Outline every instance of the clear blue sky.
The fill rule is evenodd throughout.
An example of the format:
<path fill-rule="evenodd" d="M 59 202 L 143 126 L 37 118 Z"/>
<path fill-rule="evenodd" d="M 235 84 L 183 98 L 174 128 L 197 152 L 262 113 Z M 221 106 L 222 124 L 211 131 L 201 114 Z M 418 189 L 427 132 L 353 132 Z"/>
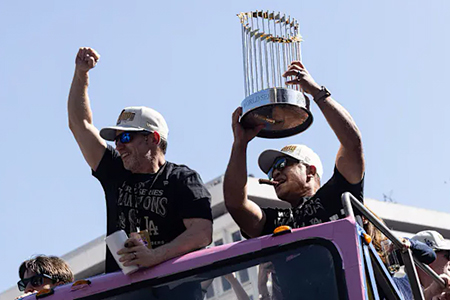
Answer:
<path fill-rule="evenodd" d="M 99 127 L 113 124 L 122 108 L 131 105 L 145 105 L 155 108 L 165 116 L 170 128 L 168 160 L 186 164 L 198 171 L 206 182 L 225 172 L 232 141 L 230 120 L 232 111 L 239 105 L 243 97 L 241 34 L 236 12 L 265 9 L 286 12 L 300 20 L 304 63 L 316 80 L 330 90 L 336 100 L 349 110 L 362 132 L 366 157 L 366 197 L 383 200 L 383 193 L 390 194 L 399 203 L 449 212 L 450 174 L 449 141 L 450 105 L 448 88 L 450 60 L 449 18 L 450 6 L 449 1 L 241 1 L 44 1 L 1 1 L 0 6 L 0 109 L 3 125 L 1 147 L 0 189 L 1 291 L 15 284 L 19 264 L 33 254 L 62 255 L 105 233 L 105 206 L 102 188 L 90 172 L 67 126 L 67 97 L 73 73 L 75 55 L 79 46 L 92 46 L 102 55 L 99 64 L 91 73 L 90 93 L 95 125 Z M 291 138 L 276 140 L 254 140 L 249 149 L 249 173 L 264 176 L 257 166 L 257 155 L 266 148 L 280 148 L 287 143 L 305 143 L 321 156 L 325 168 L 324 178 L 330 178 L 338 145 L 336 138 L 317 108 L 313 107 L 315 120 L 308 132 Z"/>

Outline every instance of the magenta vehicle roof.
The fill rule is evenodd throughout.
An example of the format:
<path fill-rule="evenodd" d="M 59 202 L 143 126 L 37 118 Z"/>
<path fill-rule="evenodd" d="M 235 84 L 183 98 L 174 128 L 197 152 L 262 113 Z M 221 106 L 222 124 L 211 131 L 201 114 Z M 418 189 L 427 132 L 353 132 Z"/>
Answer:
<path fill-rule="evenodd" d="M 158 277 L 162 277 L 208 265 L 215 262 L 250 253 L 273 246 L 286 244 L 305 239 L 319 237 L 333 242 L 341 256 L 348 289 L 348 295 L 350 300 L 364 299 L 363 282 L 360 253 L 357 246 L 358 242 L 356 227 L 353 217 L 292 230 L 292 233 L 274 237 L 270 235 L 238 242 L 223 245 L 193 252 L 170 260 L 152 268 L 144 268 L 130 275 L 125 275 L 120 271 L 108 274 L 104 274 L 89 278 L 91 284 L 72 289 L 72 284 L 56 287 L 54 294 L 44 298 L 50 300 L 79 298 L 122 287 L 138 282 Z M 35 299 L 35 294 L 24 299 Z"/>

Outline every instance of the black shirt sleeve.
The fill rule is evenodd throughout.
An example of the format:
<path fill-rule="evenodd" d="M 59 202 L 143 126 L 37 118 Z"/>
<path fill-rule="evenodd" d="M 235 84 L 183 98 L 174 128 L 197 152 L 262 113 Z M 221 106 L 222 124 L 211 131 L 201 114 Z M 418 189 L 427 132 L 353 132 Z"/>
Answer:
<path fill-rule="evenodd" d="M 211 196 L 210 194 L 204 185 L 200 177 L 195 171 L 182 178 L 177 183 L 175 194 L 178 205 L 178 210 L 180 215 L 183 219 L 196 218 L 208 219 L 212 221 L 211 202 Z"/>
<path fill-rule="evenodd" d="M 262 209 L 266 216 L 266 221 L 263 228 L 261 235 L 265 235 L 272 234 L 275 228 L 278 227 L 277 224 L 277 219 L 278 209 L 270 208 L 264 208 Z"/>
<path fill-rule="evenodd" d="M 271 234 L 272 234 L 274 230 L 278 227 L 278 215 L 279 213 L 283 213 L 283 215 L 287 215 L 291 213 L 291 210 L 289 209 L 265 208 L 261 208 L 264 213 L 266 217 L 266 220 L 261 233 L 260 236 Z M 241 233 L 244 238 L 248 239 L 251 237 L 247 234 L 242 230 L 241 229 Z"/>
<path fill-rule="evenodd" d="M 344 193 L 345 192 L 349 192 L 355 197 L 362 203 L 364 202 L 364 176 L 359 183 L 353 184 L 349 183 L 345 178 L 339 171 L 335 165 L 334 169 L 334 173 L 332 177 L 326 184 L 326 185 L 330 184 L 334 185 L 336 189 L 338 189 L 340 194 Z"/>
<path fill-rule="evenodd" d="M 326 210 L 327 210 L 333 214 L 340 212 L 336 215 L 332 216 L 331 215 L 324 218 L 323 217 L 323 221 L 327 221 L 335 219 L 337 217 L 341 218 L 345 217 L 341 198 L 342 194 L 346 192 L 350 192 L 354 197 L 362 203 L 364 203 L 364 176 L 359 183 L 353 184 L 349 183 L 345 178 L 339 171 L 336 166 L 335 166 L 333 175 L 328 182 L 321 187 L 316 193 L 315 197 L 319 197 L 323 199 L 323 204 L 327 206 Z M 362 215 L 358 209 L 354 207 L 354 215 Z M 330 219 L 326 218 L 330 216 Z"/>
<path fill-rule="evenodd" d="M 123 166 L 123 162 L 119 154 L 111 145 L 107 145 L 107 147 L 96 171 L 92 170 L 92 175 L 100 181 L 104 187 L 107 185 L 116 183 L 121 179 L 123 179 L 123 175 L 127 172 Z"/>

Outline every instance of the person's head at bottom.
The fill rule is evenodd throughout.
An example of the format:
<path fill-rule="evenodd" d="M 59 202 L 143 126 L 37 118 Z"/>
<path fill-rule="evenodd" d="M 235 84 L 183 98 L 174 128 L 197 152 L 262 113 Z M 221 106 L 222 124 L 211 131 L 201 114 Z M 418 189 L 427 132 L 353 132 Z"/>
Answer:
<path fill-rule="evenodd" d="M 432 230 L 425 230 L 420 232 L 419 232 L 410 239 L 414 240 L 419 241 L 426 244 L 433 249 L 436 254 L 436 260 L 429 265 L 433 270 L 439 274 L 444 273 L 450 274 L 450 243 L 444 239 L 444 238 L 439 232 Z"/>
<path fill-rule="evenodd" d="M 63 260 L 55 256 L 51 256 L 39 255 L 25 261 L 19 266 L 19 274 L 20 280 L 18 283 L 18 289 L 26 293 L 38 292 L 44 289 L 49 289 L 54 287 L 60 285 L 72 282 L 74 279 L 73 273 L 67 263 Z"/>
<path fill-rule="evenodd" d="M 320 187 L 320 180 L 322 176 L 323 170 L 322 164 L 318 155 L 305 145 L 294 145 L 284 146 L 281 150 L 266 150 L 261 153 L 258 162 L 262 171 L 267 174 L 270 180 L 276 181 L 275 190 L 279 199 L 286 201 L 295 206 L 301 197 L 308 197 L 313 196 Z"/>
<path fill-rule="evenodd" d="M 419 241 L 426 244 L 433 249 L 436 254 L 436 259 L 433 263 L 429 264 L 430 268 L 434 270 L 438 274 L 446 278 L 445 280 L 448 288 L 444 290 L 435 283 L 431 278 L 431 277 L 424 273 L 422 270 L 418 269 L 418 275 L 422 285 L 427 289 L 428 288 L 433 291 L 429 293 L 434 295 L 438 291 L 439 293 L 443 293 L 442 297 L 437 297 L 437 299 L 446 299 L 450 298 L 450 244 L 439 232 L 432 230 L 425 230 L 418 233 L 411 238 L 411 240 Z M 444 295 L 449 298 L 443 297 Z"/>

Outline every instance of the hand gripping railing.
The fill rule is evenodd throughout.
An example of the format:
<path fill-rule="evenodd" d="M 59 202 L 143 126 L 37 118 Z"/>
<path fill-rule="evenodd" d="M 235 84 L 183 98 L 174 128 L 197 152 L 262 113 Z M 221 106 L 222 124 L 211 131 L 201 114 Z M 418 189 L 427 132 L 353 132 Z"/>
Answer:
<path fill-rule="evenodd" d="M 413 258 L 411 250 L 404 247 L 402 242 L 376 217 L 358 200 L 349 192 L 342 193 L 342 202 L 346 216 L 354 216 L 352 205 L 355 207 L 379 230 L 399 249 L 401 250 L 401 254 L 410 283 L 414 299 L 424 299 L 423 293 L 421 288 L 416 270 L 413 265 L 413 262 L 443 288 L 446 286 L 445 281 L 427 265 L 424 264 L 417 260 L 417 258 Z"/>

